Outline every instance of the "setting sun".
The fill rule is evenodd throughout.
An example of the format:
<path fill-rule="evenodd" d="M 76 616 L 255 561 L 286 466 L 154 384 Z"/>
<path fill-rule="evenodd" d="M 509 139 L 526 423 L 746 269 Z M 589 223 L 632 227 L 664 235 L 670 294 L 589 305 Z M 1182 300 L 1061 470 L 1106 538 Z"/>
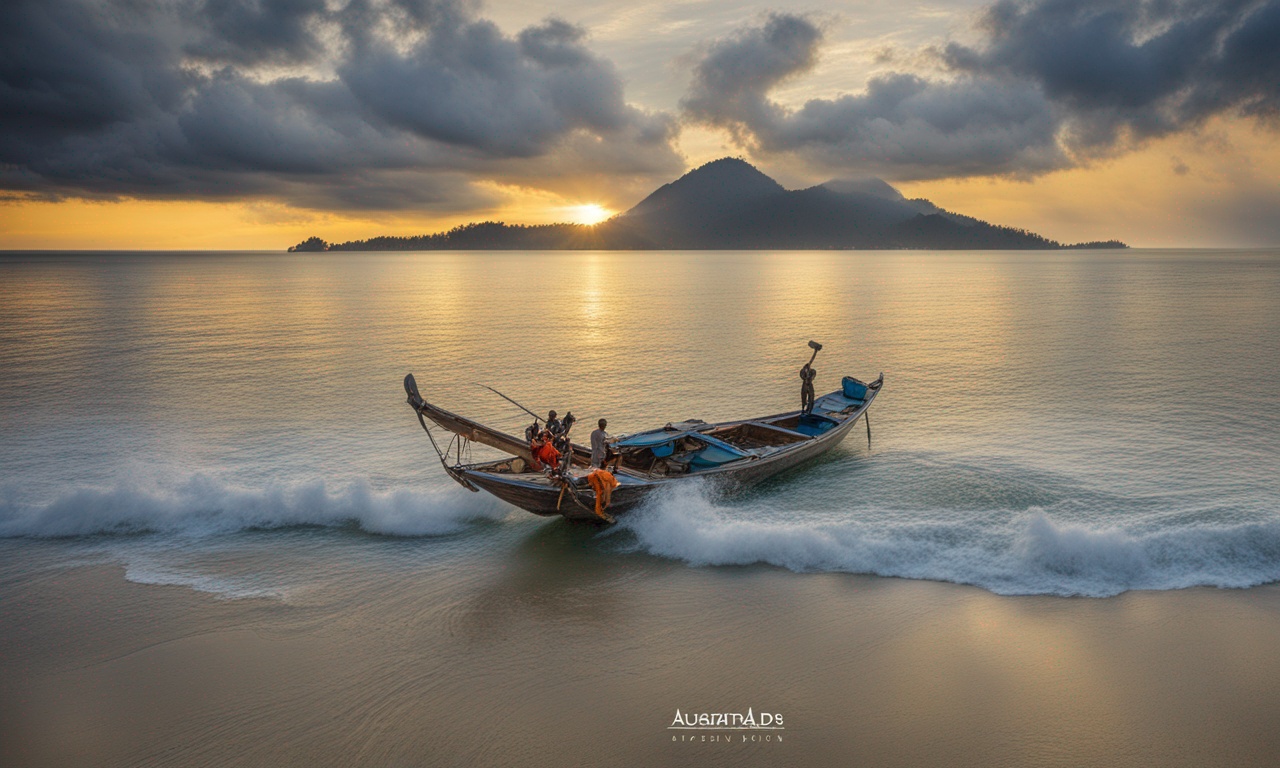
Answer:
<path fill-rule="evenodd" d="M 569 206 L 564 209 L 570 222 L 578 224 L 593 225 L 604 221 L 612 216 L 615 212 L 596 204 L 583 204 L 585 205 Z"/>

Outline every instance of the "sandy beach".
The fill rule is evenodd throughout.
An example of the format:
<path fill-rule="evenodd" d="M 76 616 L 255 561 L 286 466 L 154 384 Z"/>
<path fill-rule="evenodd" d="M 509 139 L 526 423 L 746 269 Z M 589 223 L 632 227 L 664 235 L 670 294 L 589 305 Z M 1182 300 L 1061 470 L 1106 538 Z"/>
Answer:
<path fill-rule="evenodd" d="M 999 596 L 967 586 L 839 574 L 798 574 L 763 566 L 706 569 L 641 556 L 620 570 L 585 545 L 583 532 L 552 523 L 520 542 L 509 560 L 457 578 L 435 569 L 374 575 L 353 595 L 310 593 L 293 600 L 225 599 L 180 587 L 130 583 L 117 566 L 87 566 L 5 576 L 0 596 L 7 614 L 0 631 L 0 749 L 9 765 L 665 765 L 1265 766 L 1280 752 L 1279 587 L 1133 592 L 1109 599 Z M 781 714 L 784 731 L 669 730 L 676 712 L 744 712 Z"/>

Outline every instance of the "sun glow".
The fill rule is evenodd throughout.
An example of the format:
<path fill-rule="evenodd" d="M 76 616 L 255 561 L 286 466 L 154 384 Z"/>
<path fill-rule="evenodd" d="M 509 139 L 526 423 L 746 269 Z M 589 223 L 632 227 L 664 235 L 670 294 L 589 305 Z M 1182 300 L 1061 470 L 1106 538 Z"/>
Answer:
<path fill-rule="evenodd" d="M 569 206 L 564 209 L 569 221 L 576 224 L 593 225 L 601 222 L 611 217 L 614 212 L 597 204 L 582 204 L 584 205 Z"/>

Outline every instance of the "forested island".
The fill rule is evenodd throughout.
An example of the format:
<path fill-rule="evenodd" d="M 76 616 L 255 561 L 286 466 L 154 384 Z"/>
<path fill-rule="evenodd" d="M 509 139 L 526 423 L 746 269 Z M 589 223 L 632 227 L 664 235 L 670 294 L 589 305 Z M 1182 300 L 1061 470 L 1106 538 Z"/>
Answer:
<path fill-rule="evenodd" d="M 1027 230 L 996 225 L 942 209 L 925 199 L 908 199 L 882 180 L 835 181 L 801 190 L 789 190 L 741 159 L 725 158 L 707 164 L 656 190 L 633 208 L 599 224 L 515 225 L 490 221 L 461 225 L 445 232 L 414 236 L 383 236 L 333 244 L 314 236 L 288 249 L 292 252 L 335 251 L 493 250 L 840 249 L 1111 249 L 1128 247 L 1117 240 L 1064 244 Z"/>

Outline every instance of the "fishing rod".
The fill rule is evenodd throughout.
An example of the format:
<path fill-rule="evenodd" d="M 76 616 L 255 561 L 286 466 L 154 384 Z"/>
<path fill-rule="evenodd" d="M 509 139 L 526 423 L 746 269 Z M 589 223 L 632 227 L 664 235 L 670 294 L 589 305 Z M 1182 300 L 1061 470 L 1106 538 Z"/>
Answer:
<path fill-rule="evenodd" d="M 541 419 L 540 416 L 521 404 L 497 390 L 489 386 L 481 384 L 475 384 L 478 386 L 488 389 L 509 402 L 516 406 L 535 418 L 535 423 Z"/>

